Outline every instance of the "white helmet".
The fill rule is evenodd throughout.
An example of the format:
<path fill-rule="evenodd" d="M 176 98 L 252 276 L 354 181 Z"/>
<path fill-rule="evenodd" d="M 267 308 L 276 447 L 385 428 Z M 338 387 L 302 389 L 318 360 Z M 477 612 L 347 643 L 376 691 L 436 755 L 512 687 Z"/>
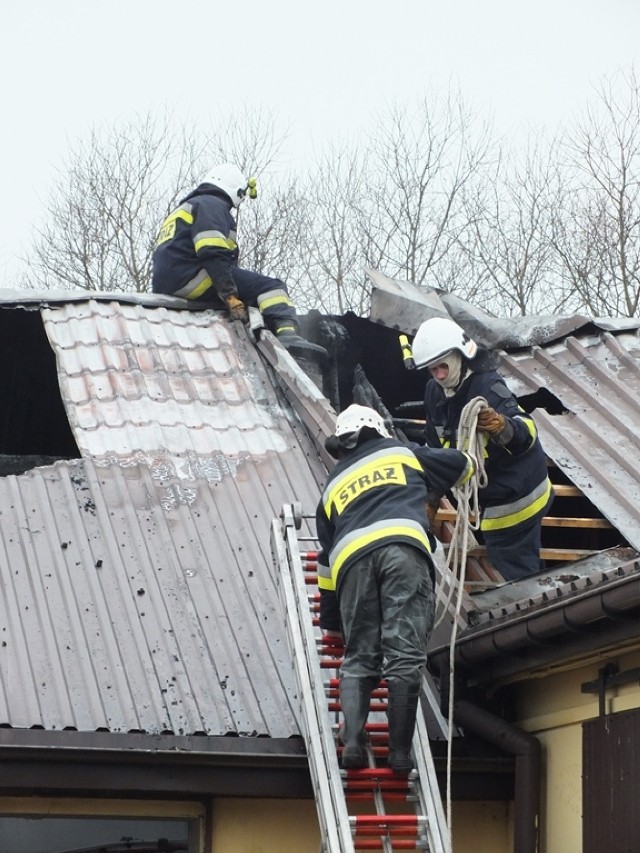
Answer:
<path fill-rule="evenodd" d="M 447 318 L 432 318 L 423 322 L 418 329 L 412 344 L 412 352 L 416 367 L 421 368 L 436 364 L 442 360 L 444 356 L 453 350 L 457 350 L 464 358 L 471 359 L 476 355 L 478 348 L 476 342 L 470 338 L 458 324 Z"/>
<path fill-rule="evenodd" d="M 370 428 L 374 430 L 383 438 L 392 438 L 382 417 L 372 408 L 356 404 L 352 404 L 337 416 L 335 434 L 340 440 L 341 446 L 350 449 L 357 445 L 360 433 L 363 428 Z"/>
<path fill-rule="evenodd" d="M 212 168 L 203 179 L 201 183 L 210 184 L 220 189 L 228 196 L 232 203 L 233 207 L 238 207 L 250 188 L 252 181 L 255 188 L 255 180 L 247 178 L 237 166 L 227 163 Z"/>

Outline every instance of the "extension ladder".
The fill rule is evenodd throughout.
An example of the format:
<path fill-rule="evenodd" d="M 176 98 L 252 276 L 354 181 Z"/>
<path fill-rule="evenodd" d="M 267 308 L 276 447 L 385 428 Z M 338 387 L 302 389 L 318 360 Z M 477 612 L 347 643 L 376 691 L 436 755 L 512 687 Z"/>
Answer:
<path fill-rule="evenodd" d="M 303 516 L 297 503 L 283 506 L 281 518 L 272 522 L 271 545 L 300 705 L 300 723 L 307 750 L 322 839 L 321 853 L 350 853 L 361 850 L 381 850 L 387 853 L 403 850 L 422 850 L 431 853 L 451 853 L 449 834 L 440 796 L 423 713 L 420 705 L 413 744 L 414 770 L 407 776 L 397 774 L 387 767 L 388 745 L 388 727 L 386 719 L 387 687 L 383 680 L 373 693 L 368 724 L 368 767 L 360 770 L 342 770 L 338 764 L 341 751 L 338 735 L 341 713 L 339 701 L 338 674 L 343 652 L 341 640 L 323 637 L 318 625 L 319 595 L 317 584 L 317 541 L 315 537 L 315 517 Z M 306 533 L 297 534 L 305 523 Z"/>

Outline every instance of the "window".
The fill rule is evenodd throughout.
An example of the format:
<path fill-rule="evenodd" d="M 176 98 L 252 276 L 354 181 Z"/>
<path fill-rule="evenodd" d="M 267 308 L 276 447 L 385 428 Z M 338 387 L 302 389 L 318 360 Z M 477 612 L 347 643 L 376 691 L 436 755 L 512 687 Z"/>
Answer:
<path fill-rule="evenodd" d="M 200 804 L 157 802 L 144 802 L 93 800 L 37 800 L 13 798 L 0 800 L 0 850 L 4 853 L 202 853 L 204 809 Z"/>

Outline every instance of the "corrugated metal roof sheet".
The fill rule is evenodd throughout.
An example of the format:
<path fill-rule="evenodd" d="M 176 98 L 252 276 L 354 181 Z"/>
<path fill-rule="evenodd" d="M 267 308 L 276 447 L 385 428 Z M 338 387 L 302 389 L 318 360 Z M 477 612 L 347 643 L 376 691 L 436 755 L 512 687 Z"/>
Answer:
<path fill-rule="evenodd" d="M 640 343 L 636 334 L 625 332 L 617 334 L 602 332 L 578 338 L 571 336 L 543 347 L 537 346 L 502 355 L 501 372 L 518 397 L 546 389 L 560 401 L 564 410 L 561 414 L 550 414 L 539 406 L 534 413 L 545 451 L 554 462 L 636 549 L 640 548 L 640 363 L 637 358 Z"/>
<path fill-rule="evenodd" d="M 640 343 L 638 320 L 623 318 L 591 318 L 579 315 L 569 316 L 494 318 L 451 294 L 417 287 L 411 283 L 392 280 L 376 271 L 368 271 L 374 287 L 371 316 L 378 323 L 413 334 L 424 320 L 434 316 L 450 316 L 486 348 L 502 347 L 500 371 L 518 397 L 540 394 L 533 412 L 548 459 L 577 487 L 620 534 L 623 546 L 628 543 L 635 551 L 622 547 L 617 561 L 616 548 L 598 558 L 552 567 L 550 571 L 497 590 L 466 597 L 460 626 L 464 627 L 469 614 L 474 624 L 509 618 L 540 603 L 543 608 L 552 594 L 556 599 L 574 594 L 574 576 L 587 577 L 590 588 L 608 584 L 614 573 L 635 560 L 640 547 Z"/>
<path fill-rule="evenodd" d="M 190 452 L 210 458 L 217 452 L 236 461 L 243 453 L 259 456 L 268 451 L 283 452 L 288 444 L 276 425 L 274 401 L 269 399 L 269 383 L 249 340 L 213 311 L 198 312 L 155 310 L 113 302 L 108 304 L 92 301 L 42 308 L 47 334 L 57 356 L 61 391 L 80 450 L 95 459 L 132 458 L 152 460 L 160 449 L 164 458 L 183 460 Z"/>
<path fill-rule="evenodd" d="M 290 664 L 269 547 L 269 525 L 284 503 L 299 499 L 307 512 L 314 509 L 325 471 L 304 427 L 273 386 L 259 354 L 246 335 L 213 311 L 191 312 L 91 300 L 56 304 L 42 310 L 48 336 L 55 351 L 62 394 L 77 443 L 86 458 L 0 479 L 2 590 L 0 620 L 0 725 L 61 729 L 287 736 L 298 734 Z"/>
<path fill-rule="evenodd" d="M 421 322 L 431 316 L 450 316 L 483 343 L 511 341 L 508 353 L 502 349 L 500 371 L 516 395 L 521 397 L 546 390 L 559 401 L 558 414 L 549 414 L 543 399 L 534 411 L 543 446 L 549 457 L 636 549 L 640 549 L 640 343 L 637 321 L 622 318 L 618 321 L 590 319 L 582 316 L 556 317 L 492 318 L 460 299 L 431 290 L 424 292 L 411 283 L 394 281 L 375 271 L 368 271 L 374 285 L 372 316 L 384 325 L 397 324 L 392 307 L 397 303 L 411 319 L 404 331 L 415 331 Z"/>

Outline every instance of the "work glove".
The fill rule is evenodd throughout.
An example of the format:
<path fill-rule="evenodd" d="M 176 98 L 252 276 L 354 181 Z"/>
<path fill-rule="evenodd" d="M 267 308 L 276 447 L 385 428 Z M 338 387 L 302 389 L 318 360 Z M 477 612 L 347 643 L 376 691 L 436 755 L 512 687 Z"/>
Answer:
<path fill-rule="evenodd" d="M 505 416 L 497 412 L 492 407 L 485 407 L 480 410 L 477 421 L 477 427 L 495 437 L 504 430 L 506 425 L 506 420 Z"/>
<path fill-rule="evenodd" d="M 248 313 L 244 303 L 235 295 L 231 295 L 224 300 L 226 304 L 232 320 L 236 321 L 240 321 L 244 323 L 248 323 L 249 319 Z"/>

